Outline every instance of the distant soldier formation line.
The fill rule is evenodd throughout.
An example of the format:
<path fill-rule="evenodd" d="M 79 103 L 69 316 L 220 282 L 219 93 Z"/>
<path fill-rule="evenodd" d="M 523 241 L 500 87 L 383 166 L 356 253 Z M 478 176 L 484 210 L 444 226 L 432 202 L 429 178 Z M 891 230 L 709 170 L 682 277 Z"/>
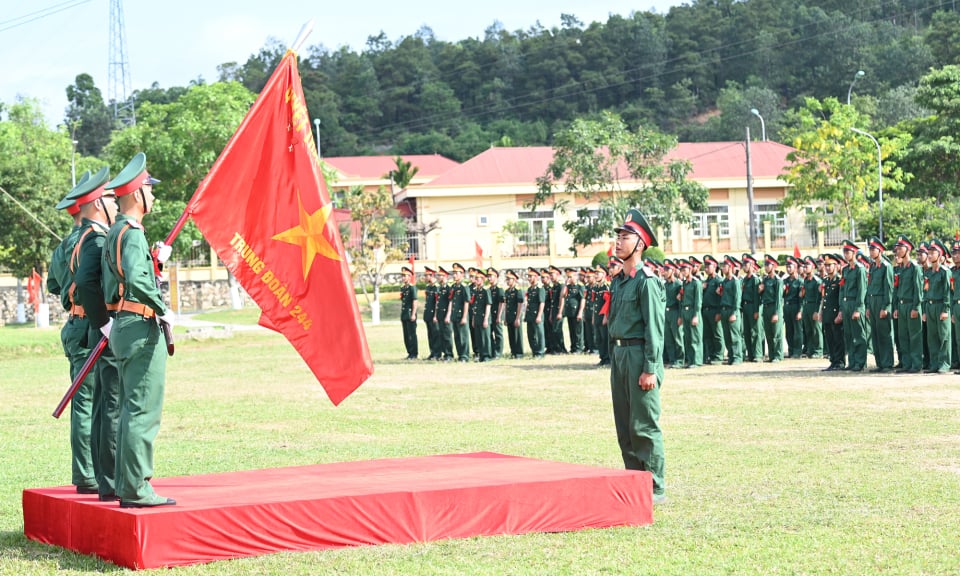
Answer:
<path fill-rule="evenodd" d="M 783 272 L 777 259 L 767 253 L 760 262 L 753 255 L 667 259 L 662 262 L 644 259 L 645 268 L 663 281 L 665 293 L 663 365 L 668 368 L 690 368 L 721 363 L 736 365 L 745 362 L 779 362 L 786 358 L 827 359 L 824 371 L 864 371 L 872 354 L 875 373 L 945 373 L 960 369 L 960 350 L 957 337 L 960 318 L 960 239 L 948 246 L 938 238 L 915 245 L 903 235 L 897 237 L 890 254 L 880 238 L 872 238 L 863 247 L 848 239 L 839 252 L 805 257 L 788 256 Z M 500 358 L 542 357 L 553 354 L 598 355 L 597 367 L 610 365 L 610 343 L 607 329 L 611 283 L 622 270 L 620 259 L 612 255 L 606 266 L 567 268 L 527 268 L 523 285 L 516 270 L 504 271 L 506 287 L 500 285 L 501 272 L 494 268 L 424 267 L 423 308 L 412 268 L 402 268 L 401 315 L 407 359 L 421 358 L 416 322 L 425 322 L 428 344 L 427 361 L 485 362 Z"/>

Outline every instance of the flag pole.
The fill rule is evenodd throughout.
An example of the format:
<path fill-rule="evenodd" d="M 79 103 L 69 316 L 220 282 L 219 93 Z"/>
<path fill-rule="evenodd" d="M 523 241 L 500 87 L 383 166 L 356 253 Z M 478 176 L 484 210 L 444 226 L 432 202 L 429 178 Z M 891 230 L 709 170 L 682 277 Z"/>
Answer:
<path fill-rule="evenodd" d="M 314 20 L 310 20 L 304 23 L 298 35 L 292 44 L 290 45 L 289 50 L 298 53 L 308 37 L 312 32 L 314 25 Z"/>

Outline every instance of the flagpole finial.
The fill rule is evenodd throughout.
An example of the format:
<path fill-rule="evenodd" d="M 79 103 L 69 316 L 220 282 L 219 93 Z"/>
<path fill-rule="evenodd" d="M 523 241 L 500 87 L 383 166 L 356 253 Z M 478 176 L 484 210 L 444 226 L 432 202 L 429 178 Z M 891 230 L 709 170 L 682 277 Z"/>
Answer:
<path fill-rule="evenodd" d="M 298 53 L 305 42 L 307 37 L 311 34 L 314 24 L 314 20 L 308 20 L 302 27 L 295 41 L 290 45 L 289 50 Z"/>

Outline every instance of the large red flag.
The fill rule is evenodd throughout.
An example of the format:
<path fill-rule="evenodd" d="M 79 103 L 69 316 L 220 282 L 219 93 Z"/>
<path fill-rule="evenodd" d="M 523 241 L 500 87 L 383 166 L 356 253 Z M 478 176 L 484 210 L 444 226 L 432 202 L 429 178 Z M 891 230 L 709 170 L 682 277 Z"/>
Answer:
<path fill-rule="evenodd" d="M 294 52 L 287 52 L 251 109 L 192 198 L 186 209 L 222 260 L 261 309 L 264 322 L 283 334 L 301 355 L 336 406 L 372 375 L 373 367 L 341 238 L 333 214 L 333 208 L 320 170 Z"/>

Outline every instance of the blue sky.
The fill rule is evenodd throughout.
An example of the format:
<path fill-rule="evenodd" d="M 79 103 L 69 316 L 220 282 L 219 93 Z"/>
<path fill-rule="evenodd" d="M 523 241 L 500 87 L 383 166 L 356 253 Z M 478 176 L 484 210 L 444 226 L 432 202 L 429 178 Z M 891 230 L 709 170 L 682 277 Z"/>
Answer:
<path fill-rule="evenodd" d="M 156 81 L 162 87 L 185 85 L 199 76 L 214 82 L 217 65 L 232 61 L 243 62 L 273 37 L 289 45 L 307 20 L 315 20 L 314 29 L 306 45 L 323 45 L 332 50 L 345 45 L 361 51 L 368 36 L 384 32 L 392 40 L 415 33 L 421 26 L 429 26 L 439 40 L 451 41 L 482 36 L 485 29 L 498 20 L 507 30 L 527 29 L 538 21 L 545 27 L 559 26 L 561 13 L 573 14 L 584 22 L 605 21 L 610 13 L 626 15 L 635 10 L 666 13 L 670 6 L 688 3 L 682 0 L 492 0 L 466 3 L 434 0 L 374 0 L 330 3 L 316 0 L 231 0 L 227 2 L 200 0 L 125 1 L 123 5 L 132 88 L 146 88 Z M 109 0 L 0 0 L 0 101 L 11 103 L 19 95 L 40 99 L 49 124 L 61 123 L 66 103 L 65 89 L 81 73 L 90 73 L 106 98 L 108 92 Z"/>

